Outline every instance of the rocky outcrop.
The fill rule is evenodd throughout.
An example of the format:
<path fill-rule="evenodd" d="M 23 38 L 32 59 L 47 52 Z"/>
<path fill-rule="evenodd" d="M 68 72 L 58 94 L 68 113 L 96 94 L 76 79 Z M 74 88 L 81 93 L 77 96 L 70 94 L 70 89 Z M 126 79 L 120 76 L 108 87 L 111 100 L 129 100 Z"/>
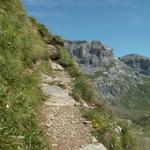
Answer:
<path fill-rule="evenodd" d="M 64 44 L 63 42 L 65 41 L 61 38 L 62 37 L 57 36 L 53 36 L 52 39 L 47 42 L 49 44 L 57 46 L 62 46 L 63 48 Z"/>
<path fill-rule="evenodd" d="M 79 67 L 81 72 L 85 74 L 90 78 L 92 83 L 96 89 L 97 93 L 98 96 L 106 102 L 117 105 L 124 105 L 128 107 L 133 107 L 137 104 L 135 103 L 141 103 L 136 101 L 140 99 L 141 97 L 141 102 L 144 101 L 149 101 L 149 97 L 145 97 L 145 100 L 142 99 L 143 95 L 144 95 L 139 87 L 139 84 L 142 84 L 142 76 L 136 71 L 135 71 L 117 58 L 114 57 L 113 53 L 113 49 L 108 47 L 99 41 L 93 41 L 89 42 L 85 41 L 65 41 L 64 46 L 70 54 L 75 61 L 76 61 Z"/>
<path fill-rule="evenodd" d="M 93 41 L 89 42 L 85 41 L 65 41 L 64 46 L 69 52 L 73 58 L 77 61 L 81 68 L 83 68 L 82 71 L 83 71 L 87 74 L 95 74 L 93 73 L 99 70 L 99 69 L 104 70 L 106 69 L 104 68 L 109 68 L 112 64 L 114 62 L 113 51 L 111 48 L 109 48 L 101 43 L 102 42 L 97 41 Z"/>
<path fill-rule="evenodd" d="M 48 44 L 45 45 L 47 49 L 47 53 L 48 53 L 46 57 L 51 58 L 49 59 L 54 60 L 58 59 L 59 55 L 59 54 L 55 46 Z"/>
<path fill-rule="evenodd" d="M 120 60 L 124 62 L 124 63 L 132 68 L 136 71 L 142 74 L 150 76 L 150 58 L 135 54 L 129 54 L 131 55 L 127 55 L 119 58 Z"/>

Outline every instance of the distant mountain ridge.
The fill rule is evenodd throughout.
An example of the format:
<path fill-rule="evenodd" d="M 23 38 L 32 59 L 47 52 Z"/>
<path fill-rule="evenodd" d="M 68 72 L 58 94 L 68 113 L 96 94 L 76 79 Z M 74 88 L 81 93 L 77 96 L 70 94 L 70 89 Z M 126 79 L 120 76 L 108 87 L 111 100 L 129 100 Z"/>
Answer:
<path fill-rule="evenodd" d="M 103 44 L 99 41 L 90 41 L 92 42 L 84 41 L 65 41 L 64 44 L 65 42 L 64 46 L 75 60 L 77 61 L 80 66 L 81 70 L 86 74 L 91 75 L 98 71 L 100 70 L 98 69 L 104 70 L 108 67 L 114 62 L 113 49 L 109 48 L 105 45 Z"/>
<path fill-rule="evenodd" d="M 149 95 L 145 96 L 146 92 L 144 93 L 140 88 L 140 87 L 145 85 L 145 80 L 143 80 L 143 76 L 138 72 L 132 68 L 127 65 L 123 62 L 117 58 L 114 57 L 113 53 L 113 49 L 106 46 L 106 45 L 99 41 L 90 41 L 92 42 L 84 41 L 65 41 L 64 44 L 65 49 L 66 49 L 79 66 L 80 70 L 85 74 L 88 75 L 91 80 L 91 81 L 96 89 L 97 93 L 101 98 L 103 97 L 106 101 L 116 105 L 122 105 L 126 107 L 138 107 L 135 105 L 139 105 L 140 108 L 142 102 L 145 106 L 145 103 L 150 103 L 149 99 L 150 99 Z"/>
<path fill-rule="evenodd" d="M 118 58 L 127 65 L 134 69 L 136 71 L 142 74 L 150 76 L 150 59 L 149 57 L 141 56 L 143 55 L 133 54 L 131 54 Z"/>
<path fill-rule="evenodd" d="M 89 42 L 83 41 L 65 41 L 64 45 L 65 47 L 71 55 L 76 61 L 81 71 L 82 72 L 90 77 L 93 84 L 99 96 L 100 96 L 108 102 L 114 103 L 115 104 L 119 104 L 125 95 L 130 91 L 130 87 L 132 86 L 134 87 L 136 83 L 141 81 L 141 75 L 133 70 L 133 69 L 129 67 L 121 61 L 120 60 L 115 58 L 113 54 L 113 49 L 106 46 L 106 45 L 99 41 L 93 41 Z M 128 105 L 133 105 L 131 101 L 129 101 Z"/>

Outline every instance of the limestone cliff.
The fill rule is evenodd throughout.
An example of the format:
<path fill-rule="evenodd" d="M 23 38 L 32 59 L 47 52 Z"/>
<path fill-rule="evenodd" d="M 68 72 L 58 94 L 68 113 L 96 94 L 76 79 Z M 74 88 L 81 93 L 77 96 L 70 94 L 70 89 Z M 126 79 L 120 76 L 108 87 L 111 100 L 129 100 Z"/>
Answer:
<path fill-rule="evenodd" d="M 143 94 L 139 87 L 143 84 L 144 84 L 142 75 L 141 74 L 125 64 L 117 58 L 114 57 L 113 53 L 113 49 L 108 47 L 101 42 L 99 41 L 93 41 L 89 42 L 85 41 L 66 41 L 64 42 L 64 46 L 73 58 L 77 63 L 78 64 L 81 71 L 82 72 L 88 76 L 96 89 L 98 95 L 106 101 L 112 104 L 123 105 L 127 107 L 134 107 L 140 103 L 140 98 L 143 97 Z M 146 99 L 141 99 L 142 102 L 145 101 L 149 103 L 149 97 L 144 98 Z"/>
<path fill-rule="evenodd" d="M 124 63 L 132 68 L 136 71 L 142 74 L 150 76 L 150 58 L 146 57 L 136 54 L 129 54 L 131 55 L 127 55 L 119 58 L 120 60 L 124 62 Z"/>

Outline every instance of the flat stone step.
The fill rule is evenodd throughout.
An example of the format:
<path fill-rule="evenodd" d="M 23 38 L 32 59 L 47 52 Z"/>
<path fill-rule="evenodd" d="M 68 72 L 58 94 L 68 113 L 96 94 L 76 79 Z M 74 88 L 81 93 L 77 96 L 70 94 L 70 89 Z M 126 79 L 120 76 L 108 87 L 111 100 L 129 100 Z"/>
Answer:
<path fill-rule="evenodd" d="M 51 66 L 53 70 L 62 71 L 65 69 L 60 65 L 56 63 L 52 62 L 50 62 L 51 64 Z"/>
<path fill-rule="evenodd" d="M 99 143 L 97 144 L 91 144 L 85 146 L 85 147 L 78 149 L 81 150 L 107 150 L 106 146 L 105 148 L 103 144 Z"/>
<path fill-rule="evenodd" d="M 46 105 L 53 106 L 73 106 L 77 104 L 77 102 L 70 96 L 69 96 L 68 92 L 62 89 L 58 86 L 54 85 L 50 85 L 43 83 L 42 86 L 43 93 L 48 97 L 46 102 L 45 103 Z"/>

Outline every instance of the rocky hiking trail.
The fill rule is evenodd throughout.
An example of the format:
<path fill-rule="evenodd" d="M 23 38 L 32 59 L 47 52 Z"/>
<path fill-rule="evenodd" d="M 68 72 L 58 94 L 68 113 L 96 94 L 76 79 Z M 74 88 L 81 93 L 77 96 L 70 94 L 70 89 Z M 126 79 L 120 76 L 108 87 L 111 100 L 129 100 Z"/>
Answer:
<path fill-rule="evenodd" d="M 48 144 L 50 150 L 108 150 L 100 143 L 98 143 L 94 137 L 92 137 L 91 133 L 92 129 L 90 125 L 85 123 L 86 119 L 82 117 L 82 113 L 80 111 L 79 107 L 81 107 L 70 95 L 72 87 L 72 80 L 73 80 L 64 69 L 58 64 L 54 62 L 51 62 L 51 64 L 53 71 L 54 72 L 52 77 L 48 76 L 44 74 L 42 76 L 42 88 L 43 92 L 47 98 L 47 100 L 43 102 L 43 103 L 40 110 L 40 114 L 42 119 L 42 123 L 44 131 L 45 136 L 46 134 Z"/>

